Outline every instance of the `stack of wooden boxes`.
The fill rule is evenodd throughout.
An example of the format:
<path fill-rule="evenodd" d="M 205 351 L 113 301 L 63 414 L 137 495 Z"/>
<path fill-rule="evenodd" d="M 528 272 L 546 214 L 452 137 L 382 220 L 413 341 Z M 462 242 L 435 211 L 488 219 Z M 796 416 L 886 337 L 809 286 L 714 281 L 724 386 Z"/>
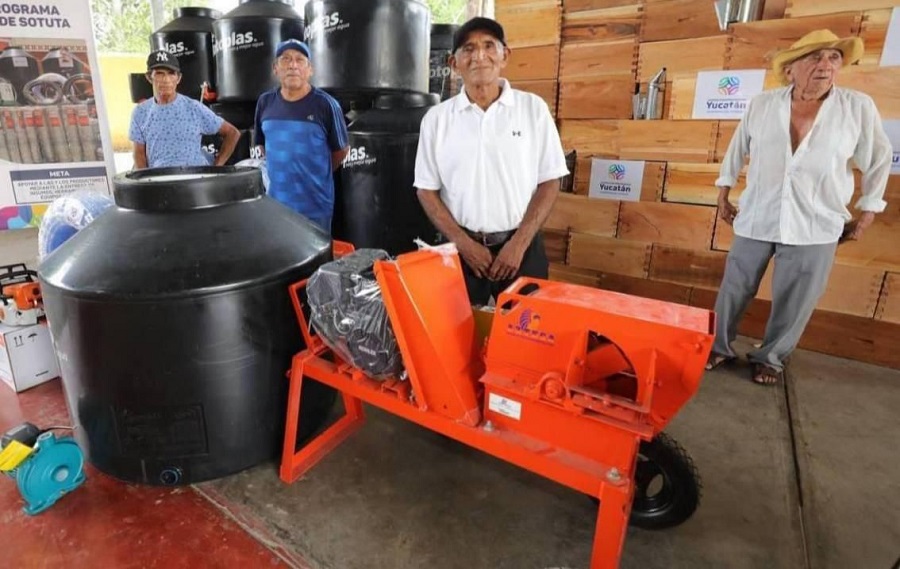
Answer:
<path fill-rule="evenodd" d="M 731 227 L 716 218 L 714 179 L 738 121 L 690 120 L 698 70 L 769 69 L 772 55 L 814 29 L 827 28 L 840 36 L 862 36 L 867 46 L 862 64 L 843 69 L 837 83 L 872 95 L 884 119 L 900 119 L 900 67 L 878 67 L 894 0 L 858 0 L 854 3 L 832 0 L 768 0 L 762 20 L 720 29 L 712 2 L 693 0 L 564 0 L 561 7 L 553 0 L 497 0 L 496 17 L 505 27 L 513 55 L 506 74 L 516 87 L 542 95 L 556 116 L 564 149 L 578 151 L 573 194 L 562 195 L 546 224 L 545 234 L 552 261 L 551 278 L 711 308 L 732 238 Z M 889 204 L 860 242 L 841 245 L 827 290 L 800 344 L 804 348 L 900 368 L 900 351 L 895 347 L 900 336 L 900 176 L 891 176 L 886 198 Z M 646 161 L 640 201 L 617 201 L 587 197 L 592 157 Z M 662 67 L 668 68 L 662 121 L 632 120 L 632 97 L 637 83 L 643 86 Z M 769 273 L 743 324 L 741 332 L 759 338 L 770 307 L 771 290 Z M 765 88 L 779 86 L 770 70 Z M 733 192 L 736 199 L 744 181 Z"/>

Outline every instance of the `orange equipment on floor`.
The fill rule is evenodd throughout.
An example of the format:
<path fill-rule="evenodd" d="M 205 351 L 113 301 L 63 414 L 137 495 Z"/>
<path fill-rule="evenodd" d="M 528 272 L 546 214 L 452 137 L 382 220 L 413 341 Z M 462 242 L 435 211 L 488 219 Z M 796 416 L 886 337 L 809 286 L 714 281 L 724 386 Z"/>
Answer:
<path fill-rule="evenodd" d="M 39 284 L 37 280 L 36 272 L 30 270 L 23 264 L 14 264 L 12 265 L 0 266 L 0 324 L 15 326 L 33 325 L 37 323 L 44 314 L 43 300 Z"/>
<path fill-rule="evenodd" d="M 409 378 L 372 379 L 339 358 L 309 328 L 299 294 L 306 281 L 292 285 L 290 294 L 308 347 L 294 357 L 291 371 L 287 422 L 280 476 L 287 483 L 293 482 L 364 423 L 363 401 L 600 500 L 590 567 L 595 569 L 618 567 L 634 494 L 636 462 L 641 441 L 652 441 L 698 389 L 713 339 L 714 314 L 706 310 L 563 283 L 520 277 L 498 299 L 485 349 L 479 340 L 456 249 L 424 249 L 375 264 L 375 273 Z M 342 395 L 346 415 L 297 451 L 296 435 L 302 382 L 311 379 L 332 386 Z"/>

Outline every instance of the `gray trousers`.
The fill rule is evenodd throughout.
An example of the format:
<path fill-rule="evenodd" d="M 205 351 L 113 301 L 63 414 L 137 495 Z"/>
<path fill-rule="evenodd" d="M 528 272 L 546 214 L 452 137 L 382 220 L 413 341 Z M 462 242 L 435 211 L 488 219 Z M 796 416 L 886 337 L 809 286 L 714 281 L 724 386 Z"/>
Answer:
<path fill-rule="evenodd" d="M 797 246 L 761 241 L 735 236 L 731 249 L 727 257 L 725 273 L 716 299 L 715 311 L 717 316 L 716 335 L 712 352 L 731 357 L 737 356 L 731 345 L 736 336 L 738 324 L 750 302 L 755 296 L 770 259 L 774 256 L 771 311 L 766 327 L 762 346 L 746 355 L 751 362 L 765 364 L 781 370 L 786 359 L 795 348 L 826 286 L 836 253 L 837 242 L 829 244 Z"/>

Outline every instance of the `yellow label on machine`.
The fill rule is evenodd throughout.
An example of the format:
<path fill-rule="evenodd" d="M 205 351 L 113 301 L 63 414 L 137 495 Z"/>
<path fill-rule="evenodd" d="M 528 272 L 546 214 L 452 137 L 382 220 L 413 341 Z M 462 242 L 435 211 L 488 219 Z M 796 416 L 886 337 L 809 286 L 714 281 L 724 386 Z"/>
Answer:
<path fill-rule="evenodd" d="M 0 471 L 10 471 L 16 468 L 30 456 L 34 449 L 17 441 L 11 441 L 0 453 Z"/>

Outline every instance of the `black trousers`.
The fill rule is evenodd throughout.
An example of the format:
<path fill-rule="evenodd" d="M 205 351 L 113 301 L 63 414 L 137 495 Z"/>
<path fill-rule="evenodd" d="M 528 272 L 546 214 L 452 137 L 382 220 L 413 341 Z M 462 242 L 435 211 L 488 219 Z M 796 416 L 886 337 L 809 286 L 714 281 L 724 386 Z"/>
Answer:
<path fill-rule="evenodd" d="M 501 292 L 507 288 L 517 277 L 524 276 L 544 279 L 548 279 L 549 265 L 542 238 L 539 232 L 534 238 L 524 254 L 518 271 L 511 280 L 493 281 L 485 277 L 481 278 L 477 277 L 465 261 L 461 257 L 461 262 L 469 299 L 472 304 L 478 306 L 487 305 L 491 296 L 496 300 Z M 495 259 L 506 242 L 487 247 Z"/>

